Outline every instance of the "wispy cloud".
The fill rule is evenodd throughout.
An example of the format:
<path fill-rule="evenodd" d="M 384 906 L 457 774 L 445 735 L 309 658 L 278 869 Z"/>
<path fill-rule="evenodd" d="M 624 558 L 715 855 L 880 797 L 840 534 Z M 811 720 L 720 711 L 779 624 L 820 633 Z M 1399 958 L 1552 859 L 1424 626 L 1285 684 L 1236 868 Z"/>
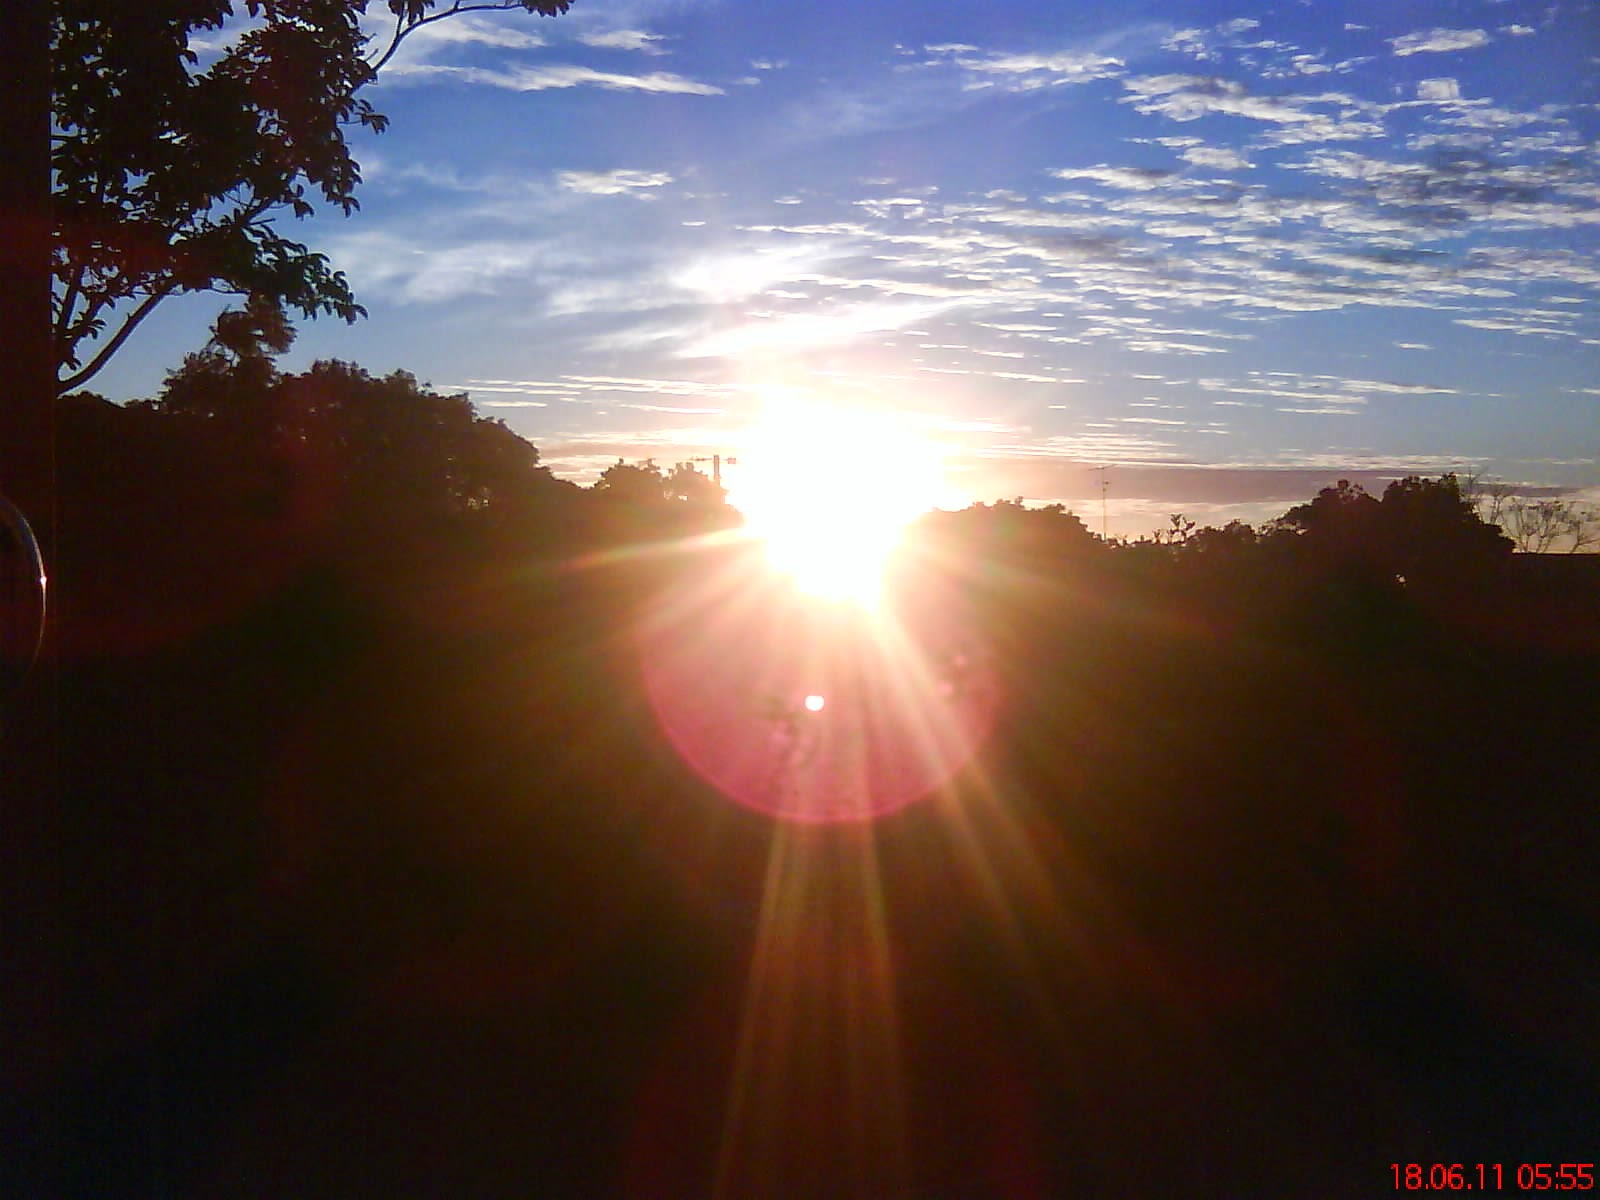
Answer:
<path fill-rule="evenodd" d="M 401 65 L 438 47 L 448 45 L 476 45 L 506 49 L 536 49 L 548 44 L 544 36 L 530 30 L 527 22 L 503 18 L 497 19 L 462 13 L 450 18 L 416 26 L 406 37 L 392 66 Z M 385 35 L 392 28 L 380 20 L 377 27 L 381 31 L 374 40 L 377 45 L 387 46 Z"/>
<path fill-rule="evenodd" d="M 584 44 L 596 48 L 613 49 L 659 55 L 666 53 L 662 43 L 666 40 L 662 35 L 634 29 L 615 29 L 607 31 L 580 34 L 578 40 Z"/>
<path fill-rule="evenodd" d="M 1491 40 L 1487 32 L 1481 29 L 1461 29 L 1435 28 L 1430 30 L 1416 32 L 1389 40 L 1395 56 L 1407 56 L 1419 53 L 1437 53 L 1473 49 L 1487 45 Z"/>
<path fill-rule="evenodd" d="M 954 302 L 897 300 L 868 301 L 823 311 L 773 315 L 743 322 L 682 344 L 675 353 L 682 358 L 737 357 L 758 353 L 802 354 L 823 347 L 842 345 L 902 329 L 948 310 Z"/>
<path fill-rule="evenodd" d="M 988 77 L 988 83 L 999 81 L 1019 90 L 1025 90 L 1085 83 L 1116 76 L 1123 71 L 1125 64 L 1121 58 L 1086 50 L 1066 50 L 1050 53 L 1021 53 L 979 52 L 969 46 L 929 47 L 930 61 L 951 63 L 975 77 Z"/>
<path fill-rule="evenodd" d="M 1050 173 L 1058 178 L 1066 180 L 1087 179 L 1113 188 L 1142 191 L 1159 187 L 1169 179 L 1172 172 L 1165 170 L 1129 167 L 1100 166 L 1085 168 L 1054 168 Z"/>
<path fill-rule="evenodd" d="M 1417 96 L 1418 100 L 1451 102 L 1461 100 L 1461 92 L 1459 83 L 1455 78 L 1432 78 L 1420 80 L 1417 85 Z"/>
<path fill-rule="evenodd" d="M 608 171 L 594 172 L 570 170 L 558 172 L 557 179 L 559 186 L 569 191 L 592 195 L 629 195 L 644 199 L 652 198 L 650 191 L 674 182 L 671 173 L 624 169 L 615 169 Z"/>
<path fill-rule="evenodd" d="M 1252 164 L 1244 154 L 1235 149 L 1224 147 L 1212 147 L 1200 145 L 1186 148 L 1181 151 L 1182 158 L 1192 165 L 1206 168 L 1230 171 L 1251 169 Z"/>
<path fill-rule="evenodd" d="M 995 445 L 984 451 L 984 456 L 1047 459 L 1064 458 L 1080 463 L 1153 463 L 1181 461 L 1183 457 L 1176 443 L 1148 432 L 1119 430 L 1104 422 L 1101 428 L 1090 428 L 1091 423 L 1080 432 L 1036 439 L 1032 442 Z"/>
<path fill-rule="evenodd" d="M 1220 394 L 1224 399 L 1213 400 L 1214 404 L 1227 405 L 1241 396 L 1258 397 L 1277 402 L 1271 405 L 1277 412 L 1289 414 L 1354 416 L 1363 413 L 1372 394 L 1401 395 L 1455 395 L 1458 390 L 1447 386 L 1318 375 L 1309 376 L 1283 371 L 1266 372 L 1252 371 L 1246 379 L 1202 378 L 1196 382 L 1202 392 Z"/>
<path fill-rule="evenodd" d="M 722 95 L 725 91 L 721 87 L 668 72 L 655 72 L 637 75 L 602 71 L 584 66 L 568 64 L 488 68 L 434 64 L 398 64 L 386 68 L 383 80 L 402 84 L 437 79 L 492 87 L 519 92 L 529 92 L 590 86 L 610 90 L 636 91 L 663 94 Z"/>
<path fill-rule="evenodd" d="M 505 283 L 533 275 L 553 248 L 549 241 L 511 238 L 496 238 L 467 243 L 421 245 L 398 232 L 370 229 L 339 236 L 329 244 L 333 259 L 363 287 L 371 288 L 401 304 L 442 302 L 470 295 L 492 293 Z"/>
<path fill-rule="evenodd" d="M 861 82 L 837 83 L 788 106 L 777 125 L 787 141 L 816 142 L 930 125 L 982 101 L 983 93 L 963 86 L 962 78 L 939 72 L 909 70 L 891 77 L 874 77 Z"/>
<path fill-rule="evenodd" d="M 1281 131 L 1272 139 L 1279 144 L 1364 139 L 1382 135 L 1384 126 L 1377 120 L 1378 106 L 1341 93 L 1306 95 L 1257 95 L 1239 81 L 1215 76 L 1171 74 L 1131 77 L 1122 82 L 1128 94 L 1124 99 L 1142 113 L 1163 116 L 1178 122 L 1194 121 L 1214 114 L 1238 117 L 1279 126 Z"/>

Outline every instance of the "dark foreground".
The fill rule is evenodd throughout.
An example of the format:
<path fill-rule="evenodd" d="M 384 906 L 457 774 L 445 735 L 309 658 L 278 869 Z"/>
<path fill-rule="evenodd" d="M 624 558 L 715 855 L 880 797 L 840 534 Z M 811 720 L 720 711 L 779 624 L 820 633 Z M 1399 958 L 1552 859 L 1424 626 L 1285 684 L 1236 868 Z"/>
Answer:
<path fill-rule="evenodd" d="M 1359 1196 L 1394 1192 L 1394 1164 L 1498 1164 L 1508 1192 L 1521 1164 L 1594 1162 L 1600 1101 L 1600 699 L 1594 593 L 1525 578 L 1430 594 L 1330 570 L 1264 596 L 1133 561 L 1014 561 L 961 575 L 999 696 L 998 718 L 977 759 L 942 793 L 871 823 L 797 827 L 729 802 L 678 762 L 642 692 L 634 631 L 673 576 L 703 569 L 686 553 L 570 566 L 604 531 L 588 525 L 522 555 L 514 537 L 459 553 L 300 562 L 235 593 L 179 560 L 113 603 L 84 578 L 63 620 L 57 810 L 12 816 L 54 840 L 4 849 L 18 919 L 7 939 L 5 1194 L 62 1196 Z"/>

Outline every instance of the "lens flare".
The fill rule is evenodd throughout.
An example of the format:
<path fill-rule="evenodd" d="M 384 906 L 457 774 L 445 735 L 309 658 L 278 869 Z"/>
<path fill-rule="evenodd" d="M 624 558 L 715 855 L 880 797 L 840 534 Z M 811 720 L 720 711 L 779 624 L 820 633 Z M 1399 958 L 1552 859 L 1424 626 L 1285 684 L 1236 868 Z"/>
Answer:
<path fill-rule="evenodd" d="M 853 604 L 823 602 L 763 568 L 758 551 L 750 547 L 718 571 L 684 579 L 663 597 L 639 634 L 645 683 L 660 724 L 683 759 L 727 797 L 785 819 L 818 822 L 865 819 L 889 813 L 937 789 L 968 761 L 993 724 L 997 696 L 985 646 L 956 598 L 919 591 L 916 604 L 890 604 L 873 612 Z"/>

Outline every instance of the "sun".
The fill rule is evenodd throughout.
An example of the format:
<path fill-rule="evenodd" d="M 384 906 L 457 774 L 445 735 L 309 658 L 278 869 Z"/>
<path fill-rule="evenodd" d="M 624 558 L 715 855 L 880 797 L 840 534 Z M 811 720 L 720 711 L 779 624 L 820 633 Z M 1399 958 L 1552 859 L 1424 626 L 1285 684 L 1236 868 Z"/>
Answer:
<path fill-rule="evenodd" d="M 881 594 L 886 566 L 909 523 L 941 501 L 945 487 L 942 454 L 904 419 L 886 413 L 790 401 L 771 405 L 743 439 L 738 477 L 731 489 L 729 501 L 745 515 L 748 530 L 764 543 L 768 563 L 808 595 L 873 607 Z"/>

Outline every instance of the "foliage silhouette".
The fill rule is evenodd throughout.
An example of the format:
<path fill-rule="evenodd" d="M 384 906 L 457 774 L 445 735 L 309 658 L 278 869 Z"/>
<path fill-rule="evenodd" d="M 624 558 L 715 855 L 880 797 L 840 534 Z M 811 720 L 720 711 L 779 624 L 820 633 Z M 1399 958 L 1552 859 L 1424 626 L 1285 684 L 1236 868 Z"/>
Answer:
<path fill-rule="evenodd" d="M 237 12 L 231 0 L 62 0 L 52 6 L 51 49 L 55 67 L 51 132 L 55 254 L 52 302 L 59 393 L 90 381 L 161 301 L 183 292 L 214 291 L 246 297 L 253 308 L 294 309 L 307 319 L 323 313 L 352 321 L 364 314 L 345 277 L 321 254 L 281 233 L 275 218 L 286 210 L 298 219 L 312 214 L 314 195 L 348 215 L 358 207 L 359 169 L 344 135 L 350 125 L 381 133 L 388 120 L 358 94 L 412 31 L 461 12 L 518 9 L 550 16 L 566 12 L 572 0 L 507 0 L 436 8 L 435 0 L 388 0 L 396 25 L 381 54 L 369 57 L 360 22 L 369 0 L 244 0 L 241 11 L 255 21 L 212 62 L 203 64 L 190 38 L 220 31 Z"/>
<path fill-rule="evenodd" d="M 231 448 L 241 469 L 258 471 L 276 490 L 263 501 L 280 510 L 311 503 L 327 523 L 363 523 L 375 539 L 469 515 L 501 517 L 560 486 L 539 463 L 537 450 L 498 421 L 479 417 L 465 394 L 443 396 L 419 385 L 412 375 L 399 371 L 380 379 L 349 363 L 319 361 L 303 374 L 281 374 L 256 357 L 232 363 L 215 347 L 191 356 L 169 376 L 159 398 L 137 407 L 199 427 Z"/>
<path fill-rule="evenodd" d="M 1067 561 L 1095 553 L 1104 547 L 1099 538 L 1091 534 L 1081 519 L 1059 503 L 1029 508 L 1019 499 L 978 502 L 956 512 L 934 511 L 923 518 L 917 535 L 929 539 L 945 555 L 969 558 L 975 563 L 988 561 L 1000 566 L 1026 563 L 1036 568 L 1054 560 Z"/>
<path fill-rule="evenodd" d="M 1237 524 L 1139 544 L 1105 544 L 1069 513 L 1004 501 L 925 519 L 917 599 L 963 592 L 1002 689 L 1006 714 L 967 778 L 871 829 L 794 833 L 722 800 L 677 760 L 645 701 L 632 632 L 664 596 L 711 575 L 699 531 L 726 517 L 681 497 L 702 484 L 650 463 L 614 465 L 594 489 L 551 480 L 531 445 L 412 380 L 330 362 L 290 375 L 217 339 L 140 406 L 71 397 L 62 422 L 74 629 L 96 629 L 137 607 L 147 635 L 82 640 L 68 657 L 65 870 L 76 968 L 57 1032 L 70 1069 L 39 1055 L 7 1060 L 0 1131 L 13 1175 L 42 1144 L 29 1105 L 54 1105 L 67 1186 L 15 1194 L 390 1195 L 428 1185 L 449 1194 L 709 1195 L 716 1186 L 755 962 L 788 961 L 793 1036 L 765 1060 L 793 1194 L 847 1194 L 871 1149 L 831 1103 L 857 1068 L 866 970 L 892 971 L 912 1195 L 1000 1189 L 1019 1170 L 1038 1193 L 1169 1194 L 1197 1186 L 1226 1195 L 1364 1195 L 1392 1162 L 1442 1144 L 1480 1161 L 1575 1158 L 1600 1096 L 1595 996 L 1600 690 L 1600 579 L 1573 570 L 1552 581 L 1465 515 L 1453 480 L 1402 480 L 1379 497 L 1333 487 L 1262 532 Z M 808 869 L 777 950 L 758 941 L 777 861 Z M 880 957 L 861 957 L 863 852 Z"/>

